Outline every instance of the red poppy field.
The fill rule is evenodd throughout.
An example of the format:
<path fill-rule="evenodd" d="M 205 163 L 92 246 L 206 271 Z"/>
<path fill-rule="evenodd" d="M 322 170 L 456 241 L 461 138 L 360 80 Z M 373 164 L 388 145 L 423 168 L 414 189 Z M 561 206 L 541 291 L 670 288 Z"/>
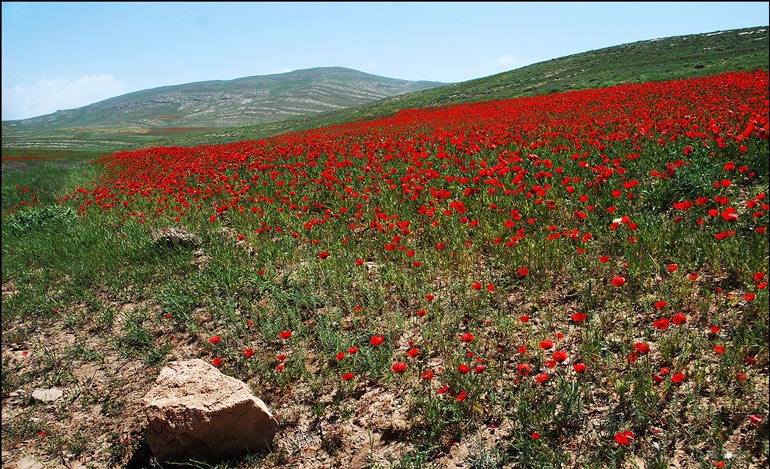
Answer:
<path fill-rule="evenodd" d="M 137 363 L 146 375 L 135 390 L 139 397 L 167 360 L 202 358 L 249 385 L 275 412 L 281 426 L 274 451 L 230 463 L 237 467 L 764 467 L 769 460 L 768 403 L 768 138 L 770 134 L 768 72 L 757 71 L 397 112 L 391 117 L 224 145 L 189 148 L 164 147 L 114 153 L 95 161 L 93 181 L 49 196 L 51 209 L 39 200 L 40 187 L 19 187 L 3 205 L 4 253 L 54 286 L 39 293 L 34 307 L 23 306 L 22 276 L 3 268 L 4 348 L 33 348 L 35 332 L 20 333 L 26 320 L 53 321 L 75 338 L 85 330 L 112 353 Z M 132 407 L 98 421 L 128 443 L 104 452 L 108 461 L 125 461 L 142 445 L 142 418 L 115 425 Z M 151 230 L 181 229 L 201 237 L 200 248 L 158 247 L 149 240 Z M 5 363 L 3 368 L 29 377 L 15 387 L 3 383 L 3 396 L 50 373 L 52 366 Z M 67 244 L 38 252 L 21 246 L 30 238 Z M 28 449 L 47 437 L 20 432 L 13 440 Z M 67 229 L 50 233 L 42 225 L 66 212 Z M 21 225 L 31 211 L 47 214 L 43 221 Z M 67 362 L 79 367 L 89 359 L 78 355 Z M 49 415 L 49 433 L 62 428 Z M 60 268 L 41 274 L 45 261 Z"/>

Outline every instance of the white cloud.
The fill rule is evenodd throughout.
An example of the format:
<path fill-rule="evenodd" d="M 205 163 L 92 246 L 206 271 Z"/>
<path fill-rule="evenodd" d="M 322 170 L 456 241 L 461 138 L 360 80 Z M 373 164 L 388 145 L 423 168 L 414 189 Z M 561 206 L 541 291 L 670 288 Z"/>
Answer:
<path fill-rule="evenodd" d="M 514 68 L 520 67 L 527 64 L 527 62 L 523 60 L 514 57 L 510 55 L 505 55 L 497 57 L 496 62 L 499 65 L 507 67 Z"/>
<path fill-rule="evenodd" d="M 361 71 L 368 72 L 376 71 L 379 67 L 379 63 L 378 62 L 374 60 L 370 60 L 367 64 L 361 67 Z"/>
<path fill-rule="evenodd" d="M 83 75 L 75 80 L 68 80 L 60 78 L 45 78 L 31 84 L 21 84 L 8 88 L 3 85 L 2 94 L 2 120 L 29 118 L 52 113 L 58 110 L 70 109 L 80 107 L 126 93 L 126 85 L 108 74 Z"/>

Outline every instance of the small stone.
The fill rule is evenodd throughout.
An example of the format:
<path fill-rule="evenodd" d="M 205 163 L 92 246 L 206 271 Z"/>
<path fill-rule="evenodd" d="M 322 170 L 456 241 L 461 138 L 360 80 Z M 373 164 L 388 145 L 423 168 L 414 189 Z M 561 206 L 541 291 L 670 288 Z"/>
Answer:
<path fill-rule="evenodd" d="M 46 402 L 53 402 L 57 400 L 62 397 L 63 393 L 62 391 L 56 388 L 52 388 L 48 389 L 37 389 L 31 394 L 32 399 L 39 401 Z"/>

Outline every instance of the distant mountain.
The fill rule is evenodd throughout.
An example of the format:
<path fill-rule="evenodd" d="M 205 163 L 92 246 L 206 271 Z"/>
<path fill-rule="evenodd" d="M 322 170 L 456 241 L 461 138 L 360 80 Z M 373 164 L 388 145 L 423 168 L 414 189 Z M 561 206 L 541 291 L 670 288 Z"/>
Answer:
<path fill-rule="evenodd" d="M 134 130 L 172 128 L 215 128 L 248 125 L 357 106 L 384 98 L 440 86 L 446 83 L 423 81 L 412 81 L 383 77 L 341 67 L 322 67 L 269 75 L 248 77 L 225 81 L 209 81 L 162 87 L 126 94 L 75 109 L 65 110 L 34 118 L 3 122 L 3 128 L 13 127 L 17 130 L 91 129 Z"/>

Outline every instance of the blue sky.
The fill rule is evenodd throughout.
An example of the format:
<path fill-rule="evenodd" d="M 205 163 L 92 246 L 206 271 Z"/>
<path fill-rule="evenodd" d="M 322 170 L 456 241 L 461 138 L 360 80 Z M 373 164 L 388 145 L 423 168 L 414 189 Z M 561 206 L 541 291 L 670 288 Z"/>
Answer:
<path fill-rule="evenodd" d="M 554 58 L 620 44 L 663 37 L 768 25 L 769 2 L 747 2 L 485 3 L 481 2 L 419 3 L 388 2 L 332 3 L 253 2 L 247 3 L 149 2 L 99 3 L 2 2 L 2 120 L 26 118 L 85 105 L 125 93 L 167 85 L 268 74 L 321 66 L 342 66 L 393 78 L 455 82 L 478 78 Z"/>

